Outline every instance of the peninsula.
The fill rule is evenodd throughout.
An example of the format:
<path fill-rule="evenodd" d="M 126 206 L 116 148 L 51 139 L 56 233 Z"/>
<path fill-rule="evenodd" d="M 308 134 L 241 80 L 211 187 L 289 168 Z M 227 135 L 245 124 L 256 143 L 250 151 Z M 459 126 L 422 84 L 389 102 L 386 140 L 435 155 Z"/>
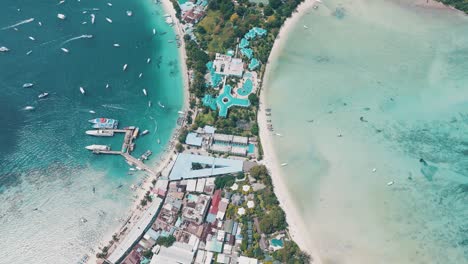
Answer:
<path fill-rule="evenodd" d="M 317 4 L 313 1 L 288 1 L 272 0 L 267 4 L 228 0 L 216 1 L 173 1 L 161 1 L 166 11 L 166 23 L 173 25 L 177 34 L 176 42 L 179 48 L 186 89 L 185 104 L 174 139 L 163 162 L 151 174 L 140 190 L 138 202 L 132 214 L 112 237 L 111 241 L 96 254 L 98 263 L 213 263 L 258 263 L 262 262 L 309 263 L 313 261 L 310 248 L 300 234 L 301 222 L 276 171 L 279 166 L 271 153 L 268 137 L 276 134 L 270 119 L 271 111 L 260 104 L 262 81 L 275 40 L 279 37 L 281 26 L 285 32 L 294 22 L 293 14 L 297 9 L 301 13 Z M 269 152 L 264 153 L 263 146 Z"/>

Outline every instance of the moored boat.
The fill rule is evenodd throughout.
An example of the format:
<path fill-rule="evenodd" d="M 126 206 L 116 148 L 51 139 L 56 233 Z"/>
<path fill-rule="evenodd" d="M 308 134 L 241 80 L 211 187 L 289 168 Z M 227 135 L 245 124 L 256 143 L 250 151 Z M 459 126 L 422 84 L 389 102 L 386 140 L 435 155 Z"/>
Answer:
<path fill-rule="evenodd" d="M 114 22 L 109 18 L 106 17 L 106 20 L 110 23 Z"/>
<path fill-rule="evenodd" d="M 147 96 L 147 92 L 146 89 L 144 89 L 142 90 L 145 96 Z"/>
<path fill-rule="evenodd" d="M 83 87 L 79 87 L 80 92 L 84 95 L 85 93 L 85 91 Z"/>
<path fill-rule="evenodd" d="M 23 83 L 23 88 L 29 88 L 35 85 L 32 83 L 25 83 L 24 85 Z"/>
<path fill-rule="evenodd" d="M 123 72 L 124 71 L 127 69 L 128 65 L 129 64 L 124 64 L 123 68 Z"/>
<path fill-rule="evenodd" d="M 110 150 L 110 147 L 106 145 L 98 145 L 94 144 L 92 145 L 86 146 L 85 148 L 92 151 L 101 151 Z"/>
<path fill-rule="evenodd" d="M 65 48 L 61 48 L 62 51 L 66 53 L 69 53 L 69 50 Z"/>
<path fill-rule="evenodd" d="M 3 46 L 1 47 L 0 48 L 0 52 L 8 52 L 9 50 L 7 47 Z"/>
<path fill-rule="evenodd" d="M 141 136 L 145 135 L 149 133 L 149 130 L 145 130 L 143 131 L 142 131 L 140 136 Z"/>
<path fill-rule="evenodd" d="M 85 132 L 87 135 L 94 136 L 108 137 L 112 137 L 114 134 L 114 132 L 109 130 L 101 129 L 97 129 L 99 130 L 88 130 Z"/>
<path fill-rule="evenodd" d="M 110 129 L 117 128 L 118 126 L 118 120 L 106 118 L 95 118 L 87 121 L 94 124 L 92 126 L 93 128 L 102 129 Z"/>
<path fill-rule="evenodd" d="M 39 94 L 38 97 L 40 99 L 47 97 L 49 94 L 46 92 Z"/>
<path fill-rule="evenodd" d="M 63 20 L 67 17 L 63 14 L 59 13 L 58 15 L 57 13 L 57 17 L 62 20 Z"/>

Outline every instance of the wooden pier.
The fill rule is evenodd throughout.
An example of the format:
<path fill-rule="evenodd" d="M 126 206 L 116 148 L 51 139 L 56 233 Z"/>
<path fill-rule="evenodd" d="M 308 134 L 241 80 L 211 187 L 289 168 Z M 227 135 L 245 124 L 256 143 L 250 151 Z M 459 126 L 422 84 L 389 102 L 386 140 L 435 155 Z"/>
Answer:
<path fill-rule="evenodd" d="M 143 163 L 143 161 L 136 158 L 131 155 L 131 153 L 134 149 L 134 141 L 138 136 L 138 128 L 130 128 L 126 129 L 106 129 L 115 133 L 125 133 L 124 140 L 120 151 L 112 150 L 94 150 L 93 153 L 96 154 L 102 154 L 119 155 L 123 156 L 126 160 L 128 164 L 146 172 L 153 176 L 157 176 L 157 174 L 147 165 Z"/>

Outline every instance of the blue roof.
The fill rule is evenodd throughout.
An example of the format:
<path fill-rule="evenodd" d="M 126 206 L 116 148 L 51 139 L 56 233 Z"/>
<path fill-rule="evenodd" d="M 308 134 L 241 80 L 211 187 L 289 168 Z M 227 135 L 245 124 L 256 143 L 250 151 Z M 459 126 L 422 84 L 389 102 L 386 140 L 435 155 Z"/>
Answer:
<path fill-rule="evenodd" d="M 248 66 L 249 70 L 255 70 L 260 64 L 260 62 L 255 58 L 253 58 Z"/>
<path fill-rule="evenodd" d="M 209 156 L 196 155 L 192 154 L 180 153 L 177 158 L 169 176 L 169 180 L 175 180 L 196 178 L 200 178 L 233 173 L 241 172 L 243 169 L 243 160 L 238 160 L 222 158 L 217 158 Z M 198 163 L 208 165 L 212 168 L 208 168 L 196 170 L 192 170 L 192 163 Z"/>
<path fill-rule="evenodd" d="M 241 51 L 241 53 L 249 59 L 251 59 L 253 55 L 253 50 L 250 48 L 242 48 Z"/>
<path fill-rule="evenodd" d="M 241 48 L 247 48 L 249 45 L 249 41 L 247 39 L 243 38 L 242 38 L 240 42 L 239 47 L 239 48 L 243 49 Z"/>
<path fill-rule="evenodd" d="M 185 142 L 186 144 L 196 146 L 201 147 L 203 138 L 202 137 L 198 137 L 198 134 L 196 133 L 190 132 L 192 133 L 188 133 Z"/>

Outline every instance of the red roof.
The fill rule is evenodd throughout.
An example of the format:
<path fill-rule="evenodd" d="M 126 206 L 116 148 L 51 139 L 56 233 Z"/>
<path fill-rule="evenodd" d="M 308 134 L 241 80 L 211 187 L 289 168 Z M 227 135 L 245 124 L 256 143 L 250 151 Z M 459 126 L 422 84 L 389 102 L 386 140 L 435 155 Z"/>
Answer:
<path fill-rule="evenodd" d="M 210 208 L 209 213 L 214 214 L 216 214 L 218 211 L 219 203 L 221 199 L 221 190 L 219 189 L 217 190 L 216 190 L 214 194 L 212 199 L 212 203 Z"/>

